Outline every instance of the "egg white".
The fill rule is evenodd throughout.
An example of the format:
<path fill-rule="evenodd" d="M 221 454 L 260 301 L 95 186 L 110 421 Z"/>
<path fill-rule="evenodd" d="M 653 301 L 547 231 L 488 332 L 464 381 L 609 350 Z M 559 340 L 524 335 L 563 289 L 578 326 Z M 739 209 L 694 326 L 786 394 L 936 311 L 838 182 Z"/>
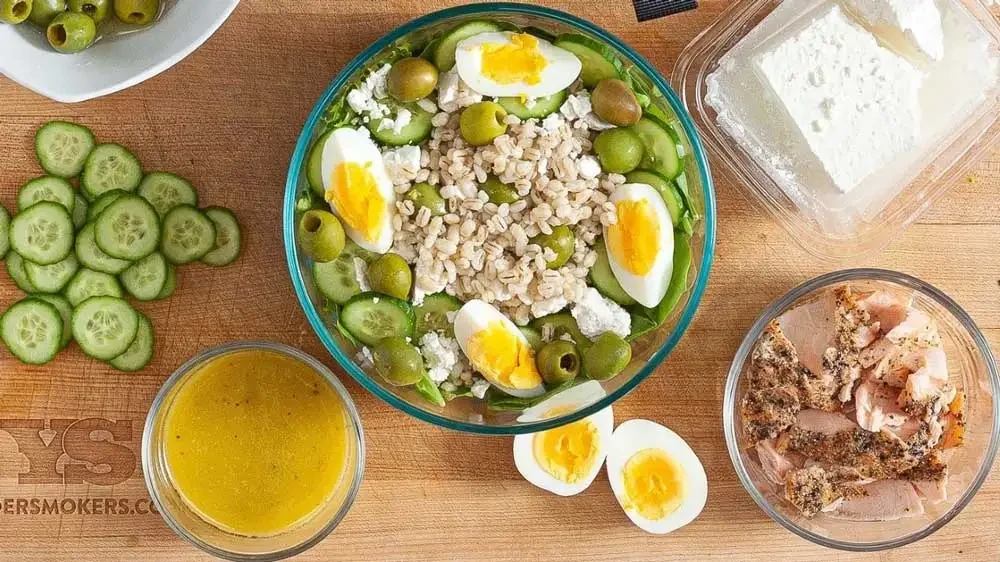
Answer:
<path fill-rule="evenodd" d="M 465 303 L 456 315 L 454 325 L 455 337 L 460 347 L 475 369 L 480 370 L 469 354 L 468 346 L 471 339 L 478 332 L 485 329 L 494 322 L 498 321 L 502 323 L 506 329 L 525 344 L 529 345 L 527 340 L 518 327 L 508 318 L 491 305 L 481 300 L 475 299 Z M 502 386 L 487 378 L 490 383 L 506 393 L 516 397 L 529 398 L 540 396 L 546 392 L 544 386 L 540 381 L 538 387 L 527 389 L 518 389 Z"/>
<path fill-rule="evenodd" d="M 648 202 L 660 226 L 659 231 L 658 252 L 651 269 L 645 275 L 636 275 L 631 272 L 621 263 L 610 245 L 608 235 L 609 227 L 604 227 L 604 239 L 607 245 L 609 261 L 613 273 L 625 292 L 642 305 L 651 308 L 657 306 L 666 294 L 670 283 L 673 267 L 674 237 L 673 227 L 667 207 L 658 191 L 651 186 L 644 184 L 625 184 L 617 188 L 609 198 L 612 203 L 631 200 L 635 201 L 643 200 Z"/>
<path fill-rule="evenodd" d="M 645 531 L 654 534 L 666 534 L 684 526 L 691 522 L 700 514 L 707 500 L 707 478 L 702 464 L 696 454 L 682 438 L 668 428 L 648 420 L 637 419 L 624 422 L 613 432 L 607 456 L 606 463 L 610 483 L 617 500 L 632 522 Z M 644 449 L 658 449 L 674 460 L 684 471 L 685 493 L 681 504 L 676 510 L 660 520 L 651 520 L 625 508 L 625 491 L 623 479 L 623 469 L 631 457 Z"/>
<path fill-rule="evenodd" d="M 594 424 L 598 435 L 598 451 L 591 466 L 579 481 L 572 483 L 565 482 L 554 477 L 543 469 L 534 455 L 534 439 L 537 434 L 523 434 L 515 436 L 513 446 L 513 454 L 516 467 L 526 480 L 537 487 L 560 496 L 570 496 L 578 494 L 587 489 L 593 482 L 603 466 L 612 437 L 614 425 L 613 410 L 610 406 L 584 419 Z M 535 407 L 539 408 L 547 403 L 547 410 L 571 404 L 566 398 L 554 403 L 553 399 L 560 398 L 563 392 Z M 576 409 L 584 407 L 587 403 L 580 403 Z"/>
<path fill-rule="evenodd" d="M 461 79 L 472 89 L 482 95 L 495 97 L 512 96 L 522 96 L 533 98 L 548 96 L 563 90 L 571 85 L 579 76 L 582 66 L 580 60 L 572 53 L 539 38 L 537 49 L 547 63 L 540 75 L 540 81 L 536 84 L 529 84 L 522 82 L 507 84 L 500 84 L 485 76 L 482 71 L 482 44 L 509 44 L 515 32 L 486 32 L 475 35 L 459 42 L 456 51 L 456 68 Z"/>
<path fill-rule="evenodd" d="M 524 410 L 517 420 L 522 423 L 542 420 L 548 418 L 548 413 L 554 409 L 569 409 L 576 411 L 595 403 L 606 396 L 606 392 L 599 381 L 590 380 L 560 392 L 533 406 Z"/>
<path fill-rule="evenodd" d="M 392 222 L 395 206 L 395 192 L 385 167 L 381 153 L 377 146 L 366 133 L 349 127 L 343 127 L 333 131 L 326 141 L 323 150 L 321 163 L 325 190 L 330 191 L 333 173 L 337 166 L 344 162 L 351 162 L 367 166 L 375 180 L 377 189 L 385 201 L 385 210 L 378 240 L 369 240 L 361 233 L 344 222 L 343 226 L 348 237 L 364 249 L 381 254 L 388 252 L 392 246 L 394 234 Z M 332 211 L 337 214 L 335 207 Z"/>

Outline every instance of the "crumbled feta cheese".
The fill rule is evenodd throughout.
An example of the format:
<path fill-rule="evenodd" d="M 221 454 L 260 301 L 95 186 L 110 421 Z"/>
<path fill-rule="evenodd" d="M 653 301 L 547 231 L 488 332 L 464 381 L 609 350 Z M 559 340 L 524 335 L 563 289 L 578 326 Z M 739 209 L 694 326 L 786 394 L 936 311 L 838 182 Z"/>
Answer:
<path fill-rule="evenodd" d="M 549 132 L 555 132 L 566 122 L 559 113 L 551 113 L 542 120 L 542 127 Z"/>
<path fill-rule="evenodd" d="M 580 331 L 589 338 L 594 338 L 606 332 L 612 332 L 624 338 L 628 336 L 631 330 L 631 318 L 628 312 L 615 302 L 604 297 L 595 288 L 588 288 L 584 293 L 583 298 L 575 304 L 571 311 L 572 315 L 577 321 Z"/>
<path fill-rule="evenodd" d="M 442 336 L 434 332 L 429 332 L 420 339 L 420 349 L 425 361 L 429 377 L 436 383 L 441 383 L 448 380 L 449 376 L 459 367 L 460 349 L 456 340 L 448 337 Z"/>
<path fill-rule="evenodd" d="M 566 298 L 560 296 L 549 299 L 534 302 L 531 306 L 531 312 L 534 317 L 537 318 L 558 312 L 567 306 L 568 302 Z"/>
<path fill-rule="evenodd" d="M 914 48 L 934 61 L 943 59 L 945 40 L 941 14 L 935 0 L 851 0 L 850 3 L 861 18 L 878 34 L 882 35 L 890 41 L 902 43 L 901 47 Z"/>
<path fill-rule="evenodd" d="M 418 306 L 422 305 L 427 294 L 426 292 L 419 287 L 415 286 L 413 292 L 412 306 Z"/>
<path fill-rule="evenodd" d="M 478 399 L 483 399 L 487 391 L 491 386 L 489 382 L 484 379 L 477 379 L 471 386 L 470 390 L 474 397 Z"/>
<path fill-rule="evenodd" d="M 358 257 L 354 257 L 353 261 L 355 268 L 355 277 L 361 291 L 366 292 L 372 290 L 367 279 L 367 263 L 362 259 Z"/>
<path fill-rule="evenodd" d="M 385 98 L 387 94 L 387 76 L 391 66 L 387 64 L 373 72 L 354 89 L 347 94 L 347 103 L 355 112 L 371 119 L 379 119 L 389 114 L 390 110 L 388 106 L 377 101 Z"/>
<path fill-rule="evenodd" d="M 595 178 L 600 174 L 602 170 L 598 160 L 593 155 L 582 155 L 577 162 L 577 168 L 579 175 L 585 179 L 591 179 Z"/>
<path fill-rule="evenodd" d="M 424 98 L 417 101 L 417 106 L 426 112 L 432 114 L 436 113 L 438 108 L 434 101 L 427 98 Z"/>
<path fill-rule="evenodd" d="M 604 130 L 616 127 L 600 118 L 593 112 L 592 104 L 588 93 L 582 91 L 581 93 L 569 95 L 566 100 L 560 108 L 560 113 L 565 117 L 567 121 L 582 121 L 589 129 L 596 130 Z"/>
<path fill-rule="evenodd" d="M 443 109 L 457 100 L 460 80 L 457 69 L 452 67 L 452 69 L 440 75 L 438 83 L 438 96 L 437 105 Z"/>
<path fill-rule="evenodd" d="M 388 150 L 383 153 L 383 160 L 388 176 L 394 185 L 405 183 L 416 173 L 420 170 L 421 151 L 420 147 L 412 145 L 408 145 Z"/>
<path fill-rule="evenodd" d="M 920 94 L 923 74 L 900 56 L 879 44 L 874 36 L 848 18 L 839 6 L 834 5 L 805 28 L 789 37 L 756 59 L 758 67 L 833 182 L 842 193 L 849 193 L 871 174 L 910 152 L 916 145 L 921 123 Z"/>
<path fill-rule="evenodd" d="M 370 369 L 374 367 L 374 358 L 372 352 L 367 346 L 363 346 L 357 354 L 356 353 L 355 360 L 362 369 Z"/>

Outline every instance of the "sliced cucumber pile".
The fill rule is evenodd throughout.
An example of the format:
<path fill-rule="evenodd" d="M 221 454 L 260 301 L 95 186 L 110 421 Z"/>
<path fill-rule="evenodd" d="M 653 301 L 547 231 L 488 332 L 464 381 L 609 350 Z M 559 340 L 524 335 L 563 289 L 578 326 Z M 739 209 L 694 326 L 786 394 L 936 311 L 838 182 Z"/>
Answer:
<path fill-rule="evenodd" d="M 580 78 L 586 88 L 593 88 L 600 81 L 607 78 L 618 78 L 620 74 L 621 62 L 615 52 L 609 47 L 599 42 L 578 34 L 564 34 L 557 38 L 553 45 L 574 53 L 582 64 Z"/>
<path fill-rule="evenodd" d="M 433 115 L 414 104 L 408 104 L 404 107 L 411 113 L 411 120 L 397 132 L 391 127 L 384 127 L 381 120 L 377 119 L 370 120 L 367 125 L 372 137 L 384 144 L 391 146 L 418 145 L 430 136 L 432 128 L 432 121 Z M 323 179 L 320 175 L 320 186 Z"/>
<path fill-rule="evenodd" d="M 340 320 L 344 327 L 359 341 L 365 345 L 371 346 L 388 337 L 413 337 L 415 327 L 415 315 L 411 304 L 406 301 L 378 293 L 366 292 L 351 298 L 340 311 Z"/>
<path fill-rule="evenodd" d="M 190 181 L 169 172 L 152 172 L 144 176 L 139 160 L 127 149 L 115 143 L 98 144 L 88 128 L 63 121 L 53 121 L 39 128 L 35 141 L 36 156 L 46 174 L 29 181 L 17 192 L 17 214 L 13 217 L 0 205 L 0 255 L 13 282 L 28 296 L 1 316 L 0 337 L 12 354 L 25 363 L 44 364 L 75 339 L 85 353 L 127 373 L 143 369 L 153 356 L 153 326 L 149 319 L 130 305 L 125 296 L 140 302 L 167 299 L 176 291 L 178 274 L 175 264 L 197 261 L 216 267 L 233 263 L 241 253 L 242 237 L 239 222 L 233 212 L 219 206 L 198 210 L 199 195 Z M 80 192 L 69 181 L 78 177 Z"/>
<path fill-rule="evenodd" d="M 566 100 L 568 96 L 566 89 L 552 95 L 534 99 L 530 105 L 525 104 L 520 98 L 514 97 L 502 97 L 497 99 L 497 102 L 509 113 L 513 114 L 521 119 L 540 119 L 558 111 Z"/>
<path fill-rule="evenodd" d="M 430 332 L 441 332 L 450 337 L 454 337 L 453 325 L 454 321 L 454 316 L 463 304 L 459 299 L 446 293 L 436 293 L 425 297 L 422 303 L 414 307 L 415 319 L 415 329 L 414 338 L 418 340 Z"/>

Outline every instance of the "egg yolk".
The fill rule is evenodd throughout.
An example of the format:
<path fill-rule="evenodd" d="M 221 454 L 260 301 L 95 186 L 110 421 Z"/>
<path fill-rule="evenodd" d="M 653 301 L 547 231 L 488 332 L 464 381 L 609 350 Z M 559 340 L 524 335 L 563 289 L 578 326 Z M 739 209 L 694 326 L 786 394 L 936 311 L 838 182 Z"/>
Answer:
<path fill-rule="evenodd" d="M 608 249 L 619 264 L 632 274 L 639 276 L 648 274 L 654 264 L 660 248 L 660 225 L 655 212 L 650 203 L 644 200 L 623 200 L 616 203 L 617 223 L 608 228 Z"/>
<path fill-rule="evenodd" d="M 489 381 L 500 386 L 521 390 L 535 388 L 542 384 L 541 377 L 538 371 L 532 349 L 501 321 L 493 321 L 484 329 L 477 332 L 471 337 L 467 347 L 470 361 Z"/>
<path fill-rule="evenodd" d="M 636 512 L 643 517 L 650 520 L 660 520 L 674 512 L 682 503 L 685 493 L 685 481 L 683 469 L 663 451 L 658 449 L 645 449 L 637 452 L 625 463 L 622 476 L 625 497 L 623 502 L 625 509 Z"/>
<path fill-rule="evenodd" d="M 593 466 L 599 451 L 599 434 L 596 426 L 590 420 L 584 419 L 558 428 L 541 432 L 533 436 L 533 454 L 540 467 L 547 473 L 560 481 L 572 484 L 582 480 Z"/>
<path fill-rule="evenodd" d="M 371 163 L 360 164 L 355 162 L 341 162 L 333 169 L 331 186 L 326 195 L 327 200 L 340 217 L 350 228 L 359 233 L 368 241 L 374 241 L 378 239 L 385 221 L 386 202 L 379 189 L 375 178 L 371 172 Z"/>
<path fill-rule="evenodd" d="M 492 81 L 499 84 L 507 84 L 524 83 L 530 85 L 538 84 L 541 80 L 541 74 L 547 65 L 547 61 L 538 49 L 538 39 L 529 34 L 513 34 L 509 43 L 500 44 L 490 43 L 484 43 L 481 47 L 481 71 L 483 75 Z"/>

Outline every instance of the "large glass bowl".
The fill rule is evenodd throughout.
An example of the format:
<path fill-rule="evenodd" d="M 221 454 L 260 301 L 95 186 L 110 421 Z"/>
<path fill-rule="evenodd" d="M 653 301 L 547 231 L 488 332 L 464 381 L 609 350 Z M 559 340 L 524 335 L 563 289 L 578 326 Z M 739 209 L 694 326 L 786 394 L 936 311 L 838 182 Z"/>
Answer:
<path fill-rule="evenodd" d="M 758 505 L 773 519 L 792 532 L 819 545 L 843 550 L 868 552 L 894 548 L 915 542 L 932 534 L 953 519 L 973 498 L 989 474 L 1000 442 L 1000 374 L 985 337 L 968 314 L 953 300 L 926 282 L 901 273 L 874 269 L 854 269 L 827 274 L 802 284 L 769 306 L 753 325 L 738 350 L 729 372 L 724 401 L 724 427 L 729 453 L 740 481 Z M 762 471 L 756 454 L 744 435 L 739 418 L 740 405 L 747 390 L 746 376 L 749 371 L 751 354 L 766 325 L 790 308 L 813 300 L 829 289 L 845 284 L 866 292 L 876 289 L 914 292 L 914 306 L 936 320 L 947 356 L 951 383 L 966 394 L 968 416 L 964 444 L 956 449 L 949 461 L 950 471 L 947 487 L 947 500 L 936 503 L 925 502 L 926 513 L 922 516 L 887 522 L 855 522 L 835 519 L 822 514 L 810 519 L 802 516 L 784 500 L 782 491 L 769 481 Z"/>
<path fill-rule="evenodd" d="M 461 6 L 426 15 L 399 27 L 367 48 L 344 68 L 327 88 L 309 116 L 293 155 L 287 179 L 283 210 L 284 241 L 288 266 L 299 301 L 314 331 L 341 367 L 365 388 L 394 407 L 421 420 L 450 429 L 482 434 L 505 435 L 536 432 L 569 423 L 599 411 L 625 395 L 656 370 L 675 347 L 694 316 L 707 282 L 715 245 L 715 199 L 707 158 L 689 115 L 676 94 L 651 64 L 618 38 L 589 22 L 566 13 L 538 6 L 498 3 Z M 669 320 L 658 330 L 639 339 L 633 346 L 633 363 L 620 376 L 602 383 L 607 395 L 597 402 L 543 421 L 518 421 L 518 412 L 490 411 L 482 401 L 467 398 L 456 399 L 442 409 L 426 403 L 413 389 L 393 387 L 373 374 L 368 374 L 356 363 L 356 351 L 338 333 L 333 316 L 324 310 L 324 304 L 312 278 L 309 258 L 301 251 L 296 240 L 297 196 L 307 186 L 306 169 L 309 147 L 322 130 L 324 112 L 335 97 L 363 77 L 368 60 L 414 34 L 428 34 L 449 28 L 463 21 L 485 18 L 508 22 L 522 27 L 533 26 L 555 33 L 570 32 L 582 34 L 605 44 L 616 53 L 653 94 L 653 101 L 673 117 L 688 155 L 685 159 L 685 169 L 693 199 L 705 215 L 692 238 L 692 267 L 689 277 L 689 289 Z"/>

